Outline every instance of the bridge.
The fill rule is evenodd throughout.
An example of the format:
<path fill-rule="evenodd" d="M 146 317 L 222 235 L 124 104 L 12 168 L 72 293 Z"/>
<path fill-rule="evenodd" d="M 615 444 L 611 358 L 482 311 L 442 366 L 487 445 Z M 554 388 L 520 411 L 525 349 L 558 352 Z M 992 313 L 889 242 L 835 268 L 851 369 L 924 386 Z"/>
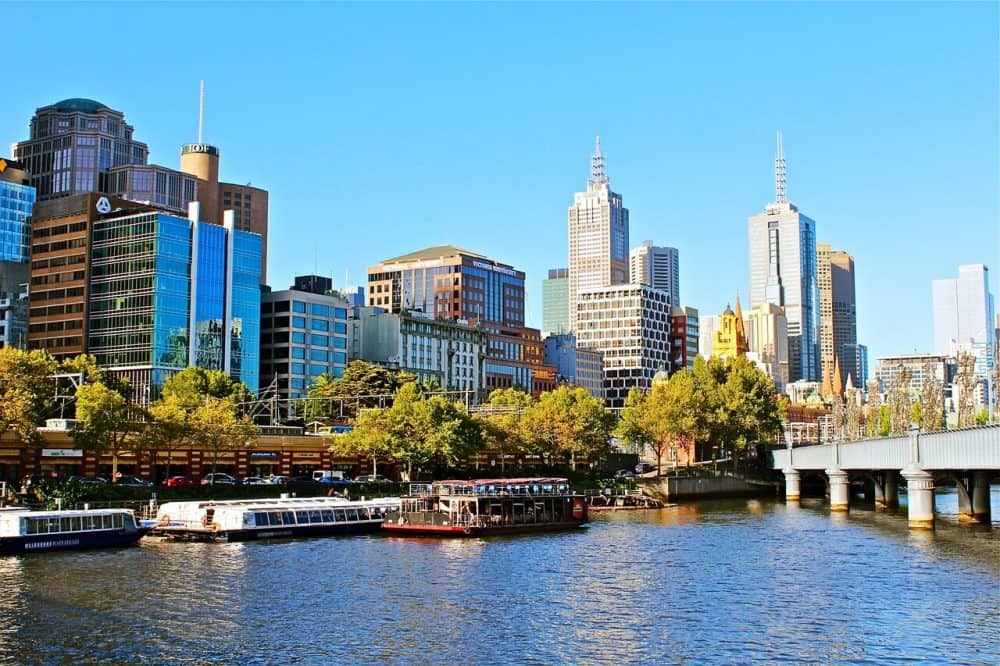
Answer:
<path fill-rule="evenodd" d="M 832 511 L 848 511 L 850 479 L 861 477 L 874 482 L 876 509 L 898 508 L 899 476 L 906 480 L 909 526 L 918 529 L 934 529 L 934 480 L 952 479 L 957 483 L 960 521 L 974 524 L 990 524 L 990 477 L 1000 473 L 1000 424 L 935 433 L 924 433 L 914 427 L 907 436 L 794 447 L 789 443 L 787 448 L 774 450 L 772 467 L 784 473 L 786 501 L 798 501 L 800 497 L 800 482 L 803 473 L 825 474 L 829 487 L 830 507 Z"/>

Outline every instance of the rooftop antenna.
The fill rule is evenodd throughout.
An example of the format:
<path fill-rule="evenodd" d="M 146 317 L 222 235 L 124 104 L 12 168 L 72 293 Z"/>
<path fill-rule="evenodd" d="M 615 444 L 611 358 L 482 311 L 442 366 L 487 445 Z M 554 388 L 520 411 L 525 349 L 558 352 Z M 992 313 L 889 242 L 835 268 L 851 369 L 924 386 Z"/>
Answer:
<path fill-rule="evenodd" d="M 205 85 L 204 79 L 200 81 L 200 87 L 199 114 L 198 125 L 198 142 L 199 144 L 203 143 L 203 119 L 204 107 Z"/>
<path fill-rule="evenodd" d="M 607 183 L 608 179 L 604 169 L 604 159 L 601 150 L 600 138 L 598 134 L 595 141 L 595 152 L 592 159 L 591 181 L 598 183 Z"/>
<path fill-rule="evenodd" d="M 776 198 L 776 203 L 782 203 L 786 201 L 787 187 L 787 175 L 786 162 L 783 153 L 782 135 L 780 129 L 777 132 L 777 149 L 775 163 L 775 176 Z"/>

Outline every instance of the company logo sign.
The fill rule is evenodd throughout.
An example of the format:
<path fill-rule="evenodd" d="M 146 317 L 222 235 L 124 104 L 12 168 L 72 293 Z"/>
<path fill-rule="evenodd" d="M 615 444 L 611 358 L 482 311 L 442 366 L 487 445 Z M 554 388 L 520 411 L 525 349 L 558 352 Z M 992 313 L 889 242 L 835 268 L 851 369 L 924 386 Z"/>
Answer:
<path fill-rule="evenodd" d="M 97 212 L 102 214 L 106 214 L 111 212 L 112 208 L 111 204 L 107 197 L 102 196 L 98 200 L 96 204 L 96 208 Z"/>
<path fill-rule="evenodd" d="M 511 269 L 482 262 L 473 260 L 471 264 L 475 267 L 500 273 L 506 275 L 517 277 L 517 272 Z"/>

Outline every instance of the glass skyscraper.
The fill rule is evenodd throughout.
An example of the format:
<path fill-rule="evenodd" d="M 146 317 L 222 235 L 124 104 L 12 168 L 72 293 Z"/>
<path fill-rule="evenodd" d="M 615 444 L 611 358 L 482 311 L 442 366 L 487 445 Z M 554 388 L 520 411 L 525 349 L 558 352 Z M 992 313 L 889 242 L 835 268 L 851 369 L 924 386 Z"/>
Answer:
<path fill-rule="evenodd" d="M 569 307 L 569 284 L 568 269 L 562 268 L 548 270 L 548 279 L 544 280 L 542 286 L 543 311 L 542 336 L 567 334 L 570 330 Z"/>
<path fill-rule="evenodd" d="M 161 213 L 144 213 L 100 220 L 94 224 L 91 246 L 89 349 L 101 366 L 129 378 L 137 400 L 144 402 L 154 399 L 168 376 L 190 365 L 225 371 L 255 392 L 258 388 L 258 359 L 260 312 L 259 279 L 261 244 L 260 236 L 232 229 L 231 223 L 221 227 Z M 192 205 L 192 215 L 197 218 L 197 206 Z"/>
<path fill-rule="evenodd" d="M 25 173 L 21 164 L 0 158 L 0 347 L 7 345 L 26 347 L 27 311 L 26 297 L 29 274 L 30 225 L 29 220 L 35 198 L 35 189 L 25 183 Z"/>

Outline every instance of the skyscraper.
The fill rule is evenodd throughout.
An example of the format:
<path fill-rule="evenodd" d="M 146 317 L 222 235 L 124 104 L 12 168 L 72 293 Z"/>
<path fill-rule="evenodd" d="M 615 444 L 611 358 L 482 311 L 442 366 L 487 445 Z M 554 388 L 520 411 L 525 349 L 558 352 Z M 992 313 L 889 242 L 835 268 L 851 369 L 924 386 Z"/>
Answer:
<path fill-rule="evenodd" d="M 830 244 L 816 243 L 817 280 L 819 296 L 821 375 L 833 377 L 834 368 L 839 360 L 841 386 L 846 385 L 847 376 L 851 376 L 854 384 L 858 386 L 859 378 L 856 349 L 857 343 L 857 324 L 855 294 L 854 258 L 844 251 L 832 250 Z"/>
<path fill-rule="evenodd" d="M 623 207 L 621 195 L 611 191 L 608 177 L 605 172 L 599 137 L 597 137 L 595 151 L 591 163 L 591 176 L 588 181 L 586 191 L 575 193 L 573 205 L 568 208 L 569 272 L 569 323 L 575 332 L 577 325 L 577 303 L 581 291 L 626 283 L 629 277 L 629 212 Z"/>
<path fill-rule="evenodd" d="M 788 327 L 789 361 L 790 381 L 802 379 L 816 381 L 820 371 L 817 355 L 818 329 L 815 222 L 798 211 L 797 207 L 786 199 L 786 167 L 779 131 L 775 167 L 776 201 L 767 205 L 762 213 L 748 218 L 750 278 L 750 307 L 755 308 L 762 303 L 772 303 L 784 308 Z"/>
<path fill-rule="evenodd" d="M 674 247 L 654 246 L 652 240 L 645 240 L 641 246 L 631 250 L 629 258 L 630 268 L 630 282 L 634 284 L 645 284 L 669 293 L 671 298 L 671 304 L 676 305 L 680 304 L 679 293 L 679 251 Z"/>
<path fill-rule="evenodd" d="M 27 341 L 27 298 L 29 275 L 30 224 L 29 219 L 35 198 L 35 189 L 27 184 L 27 176 L 22 163 L 0 158 L 0 347 L 10 345 L 25 348 Z"/>
<path fill-rule="evenodd" d="M 982 264 L 959 265 L 957 278 L 934 280 L 932 286 L 933 308 L 934 352 L 939 355 L 954 355 L 960 345 L 969 346 L 976 358 L 974 373 L 985 381 L 994 366 L 993 344 L 994 302 L 988 288 L 988 268 Z"/>
<path fill-rule="evenodd" d="M 542 336 L 567 334 L 570 329 L 569 311 L 568 307 L 569 299 L 569 286 L 568 269 L 561 268 L 548 270 L 548 279 L 543 281 L 542 295 L 543 301 L 543 313 Z"/>

